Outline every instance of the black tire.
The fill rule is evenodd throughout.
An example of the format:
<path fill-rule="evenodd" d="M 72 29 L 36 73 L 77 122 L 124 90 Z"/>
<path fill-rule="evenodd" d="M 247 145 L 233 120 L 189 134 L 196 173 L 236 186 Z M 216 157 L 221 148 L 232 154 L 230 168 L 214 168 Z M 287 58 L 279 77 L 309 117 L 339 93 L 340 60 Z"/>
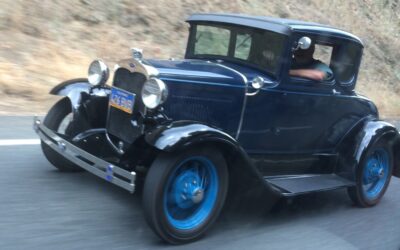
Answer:
<path fill-rule="evenodd" d="M 54 131 L 58 131 L 59 128 L 63 120 L 72 112 L 71 108 L 71 104 L 68 98 L 64 96 L 64 98 L 58 101 L 49 111 L 44 119 L 43 124 L 48 128 Z M 48 161 L 59 170 L 65 172 L 72 172 L 83 171 L 83 169 L 78 166 L 65 158 L 46 144 L 45 142 L 41 141 L 41 147 L 44 154 Z"/>
<path fill-rule="evenodd" d="M 149 225 L 158 236 L 167 242 L 173 244 L 178 244 L 187 243 L 199 239 L 213 224 L 222 210 L 225 200 L 228 188 L 228 172 L 225 160 L 221 153 L 217 149 L 211 148 L 194 148 L 176 155 L 163 153 L 158 156 L 151 166 L 145 180 L 143 195 L 143 204 L 145 217 Z M 188 221 L 201 221 L 192 227 L 183 229 L 175 227 L 168 217 L 169 213 L 166 203 L 170 196 L 165 196 L 173 194 L 176 199 L 172 199 L 176 204 L 180 194 L 172 183 L 176 184 L 181 176 L 189 170 L 181 170 L 187 168 L 192 168 L 192 161 L 205 158 L 214 167 L 217 174 L 217 181 L 213 181 L 211 174 L 207 177 L 207 181 L 201 181 L 202 184 L 196 184 L 202 187 L 201 196 L 200 201 L 193 201 L 197 197 L 191 183 L 197 183 L 194 181 L 189 183 L 190 187 L 192 191 L 191 196 L 186 202 L 192 203 L 191 211 L 193 214 L 188 215 Z M 210 211 L 200 220 L 193 219 L 196 214 L 200 214 L 200 211 Z M 208 202 L 211 195 L 215 201 L 212 203 Z M 167 191 L 174 186 L 174 194 Z M 212 194 L 215 187 L 218 187 L 213 196 Z M 202 180 L 206 180 L 203 174 Z M 186 182 L 184 187 L 188 187 Z M 191 167 L 186 167 L 186 164 Z M 199 168 L 197 173 L 200 173 Z M 213 204 L 209 207 L 208 204 Z"/>
<path fill-rule="evenodd" d="M 348 188 L 348 192 L 349 196 L 354 203 L 355 204 L 360 207 L 370 207 L 374 206 L 380 202 L 385 193 L 390 182 L 391 177 L 393 169 L 393 154 L 391 148 L 385 140 L 380 140 L 371 146 L 363 157 L 356 171 L 356 186 Z M 381 187 L 377 190 L 376 194 L 372 195 L 368 194 L 368 192 L 363 189 L 363 185 L 364 171 L 368 171 L 366 169 L 368 165 L 368 160 L 372 158 L 374 154 L 379 151 L 386 152 L 388 157 L 386 163 L 387 167 L 383 173 L 385 178 Z"/>

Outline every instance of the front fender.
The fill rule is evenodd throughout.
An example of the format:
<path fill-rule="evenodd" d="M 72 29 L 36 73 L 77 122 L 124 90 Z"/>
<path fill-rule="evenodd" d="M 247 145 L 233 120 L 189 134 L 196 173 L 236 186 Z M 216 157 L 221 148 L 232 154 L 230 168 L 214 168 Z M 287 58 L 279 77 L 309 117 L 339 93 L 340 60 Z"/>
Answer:
<path fill-rule="evenodd" d="M 72 110 L 75 112 L 79 107 L 81 102 L 82 94 L 82 93 L 86 93 L 89 94 L 91 90 L 92 86 L 88 81 L 86 78 L 78 78 L 76 79 L 72 79 L 61 83 L 54 87 L 49 93 L 53 95 L 66 96 L 70 99 L 72 107 Z"/>
<path fill-rule="evenodd" d="M 369 119 L 359 126 L 358 126 L 351 131 L 341 143 L 338 149 L 339 159 L 337 172 L 342 175 L 352 180 L 355 180 L 357 169 L 368 150 L 374 143 L 380 140 L 385 140 L 392 148 L 394 160 L 394 166 L 393 175 L 400 177 L 400 153 L 397 149 L 400 143 L 400 136 L 398 131 L 394 125 L 384 121 Z"/>
<path fill-rule="evenodd" d="M 159 126 L 152 130 L 147 132 L 145 136 L 146 142 L 160 150 L 168 152 L 172 152 L 193 145 L 197 143 L 208 142 L 220 142 L 228 145 L 232 147 L 239 148 L 239 146 L 235 139 L 228 134 L 215 128 L 211 127 L 207 125 L 194 122 L 190 121 L 180 121 L 176 122 L 172 122 L 166 125 Z"/>
<path fill-rule="evenodd" d="M 280 195 L 279 191 L 264 180 L 261 174 L 256 168 L 251 159 L 236 140 L 228 134 L 222 131 L 204 124 L 199 123 L 192 121 L 175 121 L 155 128 L 149 131 L 145 135 L 145 141 L 152 146 L 162 151 L 169 152 L 179 151 L 192 146 L 202 144 L 213 145 L 223 152 L 229 168 L 230 170 L 239 180 L 236 184 L 242 183 L 248 185 L 259 185 L 266 188 L 271 194 Z"/>

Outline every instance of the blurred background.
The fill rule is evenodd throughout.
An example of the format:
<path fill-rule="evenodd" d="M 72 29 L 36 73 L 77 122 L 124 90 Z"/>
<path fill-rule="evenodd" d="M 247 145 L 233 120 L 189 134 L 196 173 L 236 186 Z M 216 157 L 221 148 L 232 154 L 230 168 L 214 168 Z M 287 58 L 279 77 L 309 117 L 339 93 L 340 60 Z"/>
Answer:
<path fill-rule="evenodd" d="M 130 47 L 142 47 L 146 58 L 183 58 L 187 37 L 187 25 L 184 21 L 193 12 L 229 12 L 297 19 L 331 25 L 353 33 L 362 38 L 366 47 L 357 88 L 358 92 L 371 98 L 378 105 L 381 115 L 387 118 L 400 117 L 400 0 L 334 0 L 330 1 L 314 0 L 291 1 L 285 0 L 162 0 L 73 0 L 69 1 L 49 0 L 0 0 L 0 114 L 44 114 L 54 100 L 47 94 L 52 87 L 65 80 L 81 77 L 86 77 L 88 65 L 93 59 L 100 58 L 107 62 L 111 69 L 119 59 L 130 57 Z"/>

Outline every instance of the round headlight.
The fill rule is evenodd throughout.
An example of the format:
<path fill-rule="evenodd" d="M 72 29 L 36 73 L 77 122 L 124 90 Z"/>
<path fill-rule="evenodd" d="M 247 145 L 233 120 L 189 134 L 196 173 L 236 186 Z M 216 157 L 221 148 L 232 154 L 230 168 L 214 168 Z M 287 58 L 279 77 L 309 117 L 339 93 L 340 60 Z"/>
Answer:
<path fill-rule="evenodd" d="M 142 94 L 141 92 L 143 102 L 147 108 L 153 109 L 157 107 L 161 104 L 164 103 L 167 98 L 168 94 L 168 92 L 167 88 L 165 84 L 162 80 L 155 78 L 151 78 L 147 81 L 146 81 L 142 89 Z"/>
<path fill-rule="evenodd" d="M 109 77 L 109 70 L 106 64 L 100 60 L 94 60 L 90 65 L 88 71 L 88 80 L 90 84 L 95 85 L 103 85 L 105 84 Z"/>

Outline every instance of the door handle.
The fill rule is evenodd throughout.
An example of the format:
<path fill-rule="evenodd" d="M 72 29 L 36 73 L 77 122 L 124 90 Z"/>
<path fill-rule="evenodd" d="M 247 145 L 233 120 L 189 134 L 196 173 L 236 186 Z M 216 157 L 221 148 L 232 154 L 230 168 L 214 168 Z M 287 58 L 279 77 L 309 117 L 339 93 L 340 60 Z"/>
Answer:
<path fill-rule="evenodd" d="M 339 95 L 342 93 L 340 91 L 336 91 L 336 89 L 333 89 L 332 92 L 333 95 Z"/>

